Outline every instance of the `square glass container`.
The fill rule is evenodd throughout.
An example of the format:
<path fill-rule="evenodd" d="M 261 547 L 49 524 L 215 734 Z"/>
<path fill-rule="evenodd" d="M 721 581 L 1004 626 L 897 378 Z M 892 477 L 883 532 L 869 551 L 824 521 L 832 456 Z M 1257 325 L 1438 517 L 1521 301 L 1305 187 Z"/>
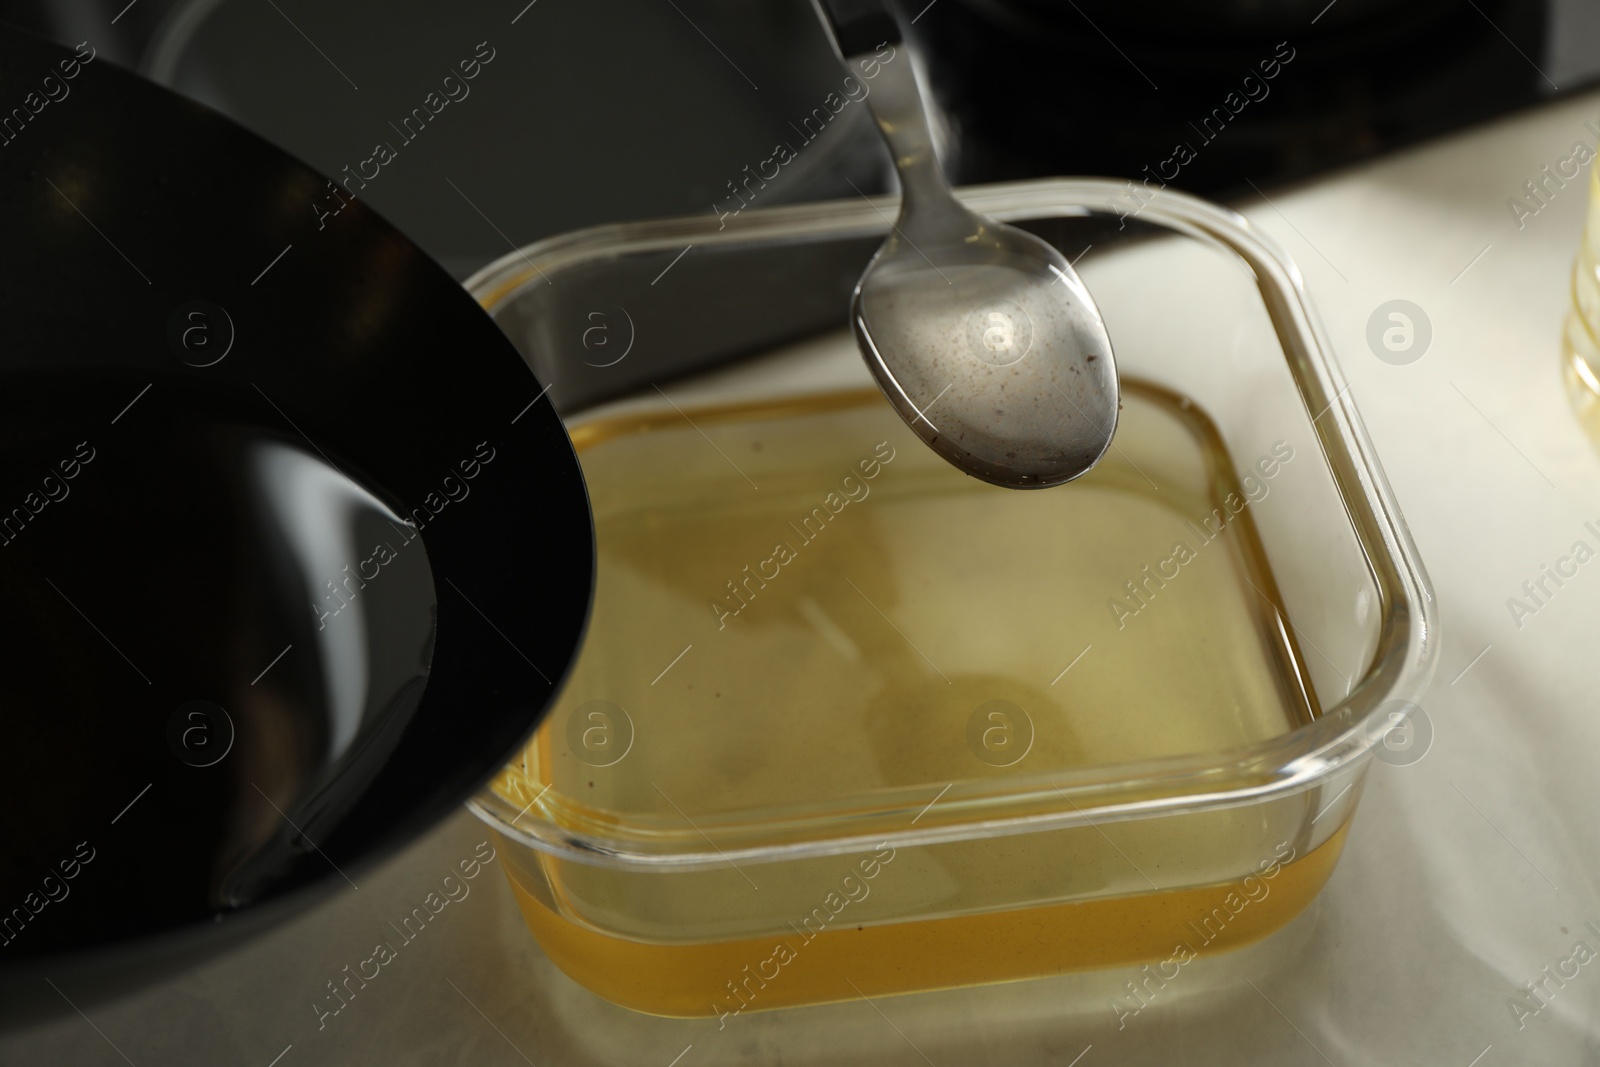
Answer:
<path fill-rule="evenodd" d="M 1138 206 L 1118 182 L 1059 180 L 961 190 L 969 206 L 1046 236 L 1075 262 L 1107 322 L 1125 394 L 1113 449 L 1089 476 L 1043 493 L 1002 490 L 962 476 L 919 444 L 875 391 L 844 325 L 849 289 L 897 209 L 892 199 L 751 210 L 721 229 L 714 217 L 610 227 L 538 242 L 487 268 L 467 284 L 530 360 L 566 417 L 592 495 L 599 555 L 596 599 L 585 645 L 561 698 L 523 755 L 471 804 L 497 832 L 518 903 L 546 954 L 576 981 L 619 1004 L 658 1015 L 711 1016 L 1148 962 L 1164 970 L 1265 936 L 1305 908 L 1332 872 L 1368 766 L 1432 674 L 1437 641 L 1431 588 L 1293 266 L 1235 213 L 1167 191 Z M 810 337 L 771 359 L 664 386 L 674 375 Z"/>

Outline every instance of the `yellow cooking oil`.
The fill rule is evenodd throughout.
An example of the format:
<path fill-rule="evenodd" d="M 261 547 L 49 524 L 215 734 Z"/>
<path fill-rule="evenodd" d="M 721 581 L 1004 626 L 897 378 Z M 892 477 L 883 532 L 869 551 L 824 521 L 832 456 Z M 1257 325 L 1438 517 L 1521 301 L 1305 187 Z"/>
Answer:
<path fill-rule="evenodd" d="M 1600 447 L 1600 173 L 1591 167 L 1589 204 L 1571 279 L 1572 302 L 1562 336 L 1562 355 L 1563 377 L 1571 400 L 1585 429 Z"/>
<path fill-rule="evenodd" d="M 1050 782 L 1075 773 L 1175 756 L 1203 759 L 1283 735 L 1318 715 L 1316 698 L 1251 516 L 1298 466 L 1317 463 L 1280 440 L 1257 455 L 1230 457 L 1209 418 L 1188 400 L 1153 385 L 1127 380 L 1113 448 L 1087 476 L 1049 491 L 1004 490 L 962 475 L 921 444 L 875 391 L 596 418 L 572 429 L 594 506 L 599 565 L 590 632 L 562 697 L 521 757 L 493 786 L 524 813 L 584 845 L 644 859 L 584 863 L 508 845 L 508 868 L 525 918 L 548 956 L 579 983 L 616 1002 L 657 1015 L 702 1016 L 1061 973 L 1172 957 L 1182 944 L 1198 955 L 1258 939 L 1301 911 L 1328 878 L 1344 836 L 1308 837 L 1302 801 L 1018 834 L 959 828 L 1002 816 L 1067 810 L 1076 803 Z M 815 848 L 828 837 L 857 839 L 850 848 Z"/>

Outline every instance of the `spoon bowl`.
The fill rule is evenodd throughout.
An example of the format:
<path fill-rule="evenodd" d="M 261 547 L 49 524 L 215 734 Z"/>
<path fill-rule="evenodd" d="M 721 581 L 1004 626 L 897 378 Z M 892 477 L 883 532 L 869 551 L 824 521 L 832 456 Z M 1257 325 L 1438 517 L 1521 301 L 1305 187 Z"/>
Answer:
<path fill-rule="evenodd" d="M 1027 233 L 962 210 L 964 236 L 913 238 L 914 221 L 891 234 L 863 275 L 852 301 L 853 330 L 884 393 L 919 437 L 952 464 L 983 480 L 1014 488 L 1042 488 L 1064 483 L 1092 468 L 1108 448 L 1117 418 L 1118 386 L 1110 341 L 1093 302 L 1073 268 L 1053 247 Z"/>
<path fill-rule="evenodd" d="M 879 0 L 818 0 L 818 9 L 844 63 L 873 81 L 866 102 L 893 154 L 902 189 L 899 218 L 857 285 L 851 307 L 851 324 L 863 354 L 884 393 L 914 432 L 945 459 L 972 476 L 1009 488 L 1044 488 L 1064 483 L 1092 469 L 1110 445 L 1117 421 L 1118 385 L 1112 348 L 1100 312 L 1071 265 L 1053 246 L 1027 233 L 970 211 L 954 197 L 939 167 L 910 56 L 901 47 L 897 24 Z"/>

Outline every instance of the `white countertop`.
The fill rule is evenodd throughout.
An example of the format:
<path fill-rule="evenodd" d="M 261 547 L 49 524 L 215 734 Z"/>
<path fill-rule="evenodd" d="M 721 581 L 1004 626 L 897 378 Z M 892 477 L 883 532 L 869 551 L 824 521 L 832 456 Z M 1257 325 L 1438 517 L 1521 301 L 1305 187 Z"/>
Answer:
<path fill-rule="evenodd" d="M 1583 567 L 1534 615 L 1515 621 L 1505 602 L 1581 538 L 1600 546 L 1583 523 L 1600 520 L 1600 454 L 1575 421 L 1561 382 L 1558 346 L 1587 190 L 1587 174 L 1571 182 L 1521 228 L 1506 202 L 1600 127 L 1600 93 L 1571 100 L 1239 206 L 1298 260 L 1437 591 L 1443 618 L 1442 668 L 1422 703 L 1436 735 L 1427 757 L 1408 767 L 1375 764 L 1343 858 L 1318 902 L 1267 945 L 1217 959 L 1119 1031 L 1099 995 L 1106 979 L 1074 977 L 747 1016 L 729 1023 L 651 1019 L 602 1002 L 554 970 L 527 935 L 496 862 L 323 1030 L 312 1007 L 344 966 L 368 956 L 391 918 L 409 912 L 487 833 L 465 811 L 325 905 L 227 957 L 125 999 L 0 1037 L 0 1064 L 233 1064 L 286 1067 L 362 1063 L 597 1065 L 815 1064 L 1302 1065 L 1426 1064 L 1447 1067 L 1600 1063 L 1600 932 L 1600 851 L 1600 725 L 1596 646 L 1600 646 L 1600 563 Z M 1432 344 L 1408 366 L 1378 360 L 1365 340 L 1372 311 L 1394 298 L 1418 304 L 1432 322 Z M 1534 1014 L 1517 1018 L 1508 1000 L 1572 955 L 1578 940 L 1597 953 Z"/>

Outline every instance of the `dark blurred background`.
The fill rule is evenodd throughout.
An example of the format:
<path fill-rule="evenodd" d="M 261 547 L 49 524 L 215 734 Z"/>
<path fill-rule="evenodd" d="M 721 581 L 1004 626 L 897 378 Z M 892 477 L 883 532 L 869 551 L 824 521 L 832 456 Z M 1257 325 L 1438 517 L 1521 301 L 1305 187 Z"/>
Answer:
<path fill-rule="evenodd" d="M 469 0 L 448 5 L 404 0 L 0 0 L 0 20 L 70 44 L 88 40 L 102 55 L 228 114 L 329 174 L 357 165 L 385 140 L 398 152 L 361 195 L 460 277 L 522 243 L 584 225 L 736 208 L 732 187 L 795 132 L 843 79 L 806 0 Z M 960 183 L 1071 173 L 1147 178 L 1222 199 L 1289 182 L 1600 82 L 1600 2 L 1575 0 L 912 0 L 899 8 L 939 107 L 947 171 Z M 889 184 L 887 160 L 863 106 L 852 102 L 758 195 L 756 206 L 884 190 Z M 468 89 L 408 142 L 398 124 L 484 43 L 493 54 Z"/>

